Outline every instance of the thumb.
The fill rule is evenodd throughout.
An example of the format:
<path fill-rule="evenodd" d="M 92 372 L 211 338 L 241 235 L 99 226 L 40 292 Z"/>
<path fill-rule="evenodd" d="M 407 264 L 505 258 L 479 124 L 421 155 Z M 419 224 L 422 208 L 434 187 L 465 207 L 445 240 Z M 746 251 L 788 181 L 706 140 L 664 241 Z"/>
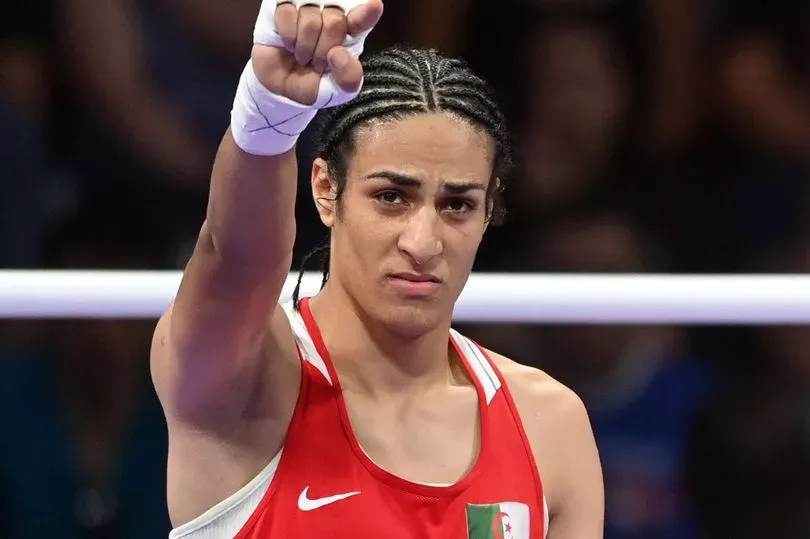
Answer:
<path fill-rule="evenodd" d="M 353 93 L 359 91 L 363 78 L 363 70 L 360 61 L 349 53 L 343 46 L 335 46 L 327 53 L 327 61 L 329 65 L 329 71 L 334 80 L 342 90 L 348 93 Z"/>
<path fill-rule="evenodd" d="M 355 36 L 371 30 L 379 21 L 383 13 L 384 8 L 382 0 L 369 0 L 366 3 L 350 10 L 346 15 L 349 35 Z"/>

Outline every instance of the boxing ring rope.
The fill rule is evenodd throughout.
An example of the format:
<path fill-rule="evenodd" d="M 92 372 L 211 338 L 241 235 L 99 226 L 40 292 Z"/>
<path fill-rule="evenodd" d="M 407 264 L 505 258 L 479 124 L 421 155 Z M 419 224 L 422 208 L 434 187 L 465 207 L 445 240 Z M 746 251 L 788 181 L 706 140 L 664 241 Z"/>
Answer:
<path fill-rule="evenodd" d="M 560 274 L 489 274 L 475 273 L 470 278 L 457 304 L 454 315 L 455 322 L 554 322 L 585 323 L 605 322 L 620 323 L 736 324 L 810 324 L 810 275 L 756 275 Z M 181 278 L 181 272 L 118 271 L 0 271 L 0 318 L 155 318 L 161 314 L 175 295 Z M 302 285 L 302 295 L 315 294 L 320 284 L 320 275 L 307 272 Z M 282 295 L 282 301 L 290 298 L 297 277 L 291 273 L 287 280 Z"/>

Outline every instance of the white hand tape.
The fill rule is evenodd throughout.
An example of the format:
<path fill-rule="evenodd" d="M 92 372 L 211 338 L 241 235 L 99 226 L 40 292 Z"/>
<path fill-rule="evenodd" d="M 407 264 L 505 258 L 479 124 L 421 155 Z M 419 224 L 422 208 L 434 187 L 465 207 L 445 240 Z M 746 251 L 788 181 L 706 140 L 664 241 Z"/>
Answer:
<path fill-rule="evenodd" d="M 240 80 L 231 114 L 231 130 L 234 140 L 241 149 L 250 154 L 267 156 L 283 154 L 294 147 L 300 135 L 317 114 L 317 109 L 312 106 L 305 106 L 271 92 L 264 87 L 257 78 L 249 61 Z"/>
<path fill-rule="evenodd" d="M 360 91 L 348 92 L 342 89 L 328 71 L 320 79 L 318 94 L 314 104 L 307 106 L 270 92 L 257 79 L 251 63 L 248 63 L 240 83 L 232 112 L 232 133 L 237 144 L 248 153 L 259 155 L 276 155 L 286 152 L 294 146 L 299 135 L 313 119 L 317 110 L 341 105 L 353 99 Z M 368 0 L 263 0 L 254 31 L 254 44 L 284 48 L 284 44 L 275 26 L 275 13 L 278 6 L 288 3 L 299 9 L 306 5 L 314 5 L 322 10 L 327 7 L 338 7 L 346 13 L 362 5 L 366 4 Z M 346 36 L 343 45 L 356 59 L 362 54 L 365 40 L 371 29 L 355 36 Z"/>

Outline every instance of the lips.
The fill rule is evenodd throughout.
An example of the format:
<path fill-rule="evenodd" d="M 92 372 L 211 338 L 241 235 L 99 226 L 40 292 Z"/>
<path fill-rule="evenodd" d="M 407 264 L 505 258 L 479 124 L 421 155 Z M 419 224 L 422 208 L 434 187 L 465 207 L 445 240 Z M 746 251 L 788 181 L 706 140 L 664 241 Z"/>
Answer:
<path fill-rule="evenodd" d="M 441 279 L 435 276 L 427 274 L 399 273 L 391 274 L 391 277 L 415 283 L 441 283 Z"/>

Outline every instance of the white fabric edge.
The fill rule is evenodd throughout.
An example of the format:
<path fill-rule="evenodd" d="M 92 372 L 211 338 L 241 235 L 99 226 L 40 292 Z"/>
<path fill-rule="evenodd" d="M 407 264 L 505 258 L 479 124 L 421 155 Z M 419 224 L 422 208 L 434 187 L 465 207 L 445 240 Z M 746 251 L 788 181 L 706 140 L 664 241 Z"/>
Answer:
<path fill-rule="evenodd" d="M 289 301 L 281 305 L 289 320 L 294 337 L 301 349 L 304 361 L 308 362 L 317 368 L 332 386 L 333 383 L 325 362 L 318 352 L 313 340 L 301 315 L 294 308 L 293 302 Z"/>
<path fill-rule="evenodd" d="M 245 486 L 198 517 L 172 530 L 169 535 L 169 539 L 187 538 L 202 532 L 213 524 L 218 523 L 230 516 L 238 510 L 245 521 L 229 523 L 229 526 L 241 530 L 253 514 L 261 502 L 275 475 L 283 452 L 283 447 L 270 462 L 249 482 Z"/>
<path fill-rule="evenodd" d="M 493 366 L 480 348 L 468 338 L 451 328 L 451 335 L 454 341 L 459 345 L 482 384 L 484 388 L 487 400 L 488 405 L 501 386 L 500 378 L 496 374 Z M 543 506 L 544 538 L 548 536 L 550 520 L 549 507 L 544 493 L 543 496 Z M 488 387 L 491 394 L 487 391 Z"/>
<path fill-rule="evenodd" d="M 481 355 L 480 351 L 465 337 L 455 330 L 451 329 L 451 335 L 453 340 L 459 347 L 473 370 L 475 375 L 484 389 L 486 400 L 486 404 L 489 405 L 500 387 L 500 383 L 497 378 L 493 379 L 482 364 L 482 359 L 486 361 Z"/>

